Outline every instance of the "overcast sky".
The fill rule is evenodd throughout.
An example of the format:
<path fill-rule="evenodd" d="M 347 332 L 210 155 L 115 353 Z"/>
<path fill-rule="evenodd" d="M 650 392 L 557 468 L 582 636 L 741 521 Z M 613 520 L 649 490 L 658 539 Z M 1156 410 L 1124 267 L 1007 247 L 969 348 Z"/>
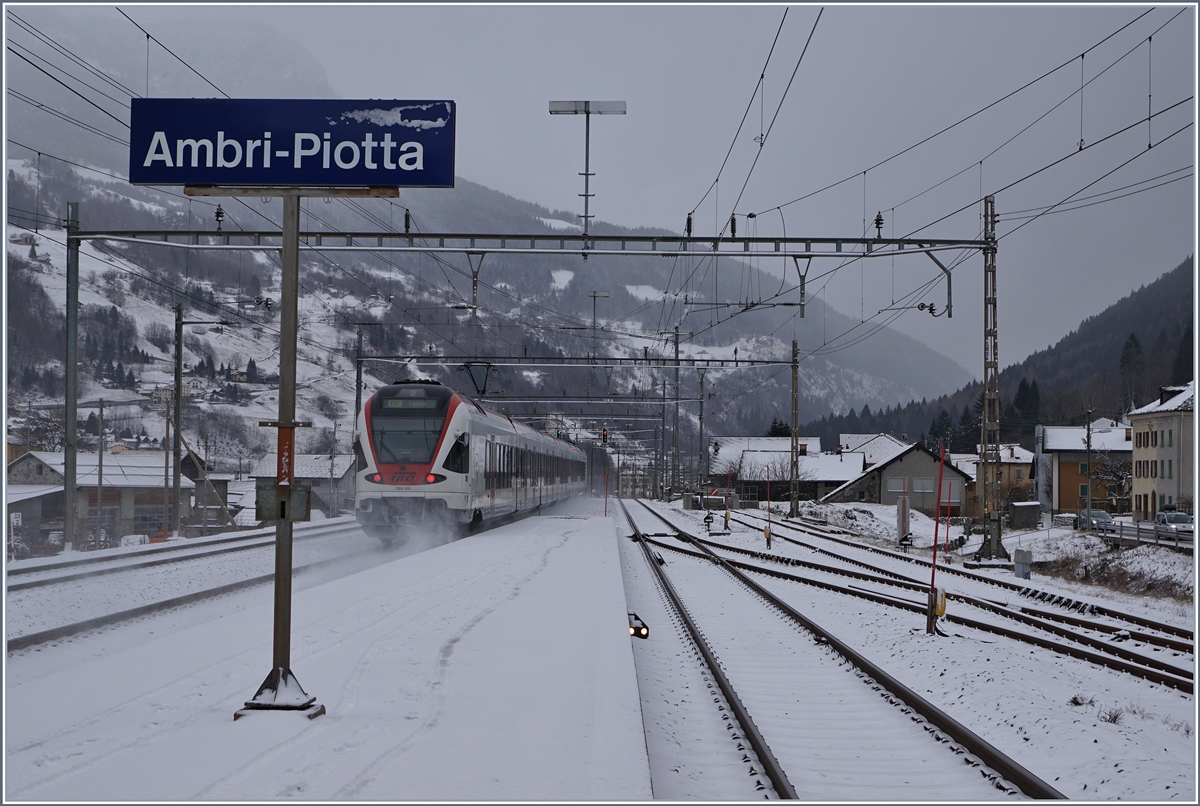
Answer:
<path fill-rule="evenodd" d="M 549 100 L 625 100 L 629 114 L 592 120 L 592 214 L 617 224 L 682 230 L 687 214 L 695 209 L 697 234 L 711 234 L 737 212 L 739 233 L 858 237 L 881 210 L 884 236 L 980 237 L 980 194 L 994 193 L 1001 218 L 998 269 L 1001 365 L 1017 362 L 1193 253 L 1195 241 L 1195 150 L 1196 16 L 1192 6 L 825 6 L 797 6 L 736 4 L 727 6 L 603 7 L 306 6 L 127 7 L 127 12 L 154 33 L 184 17 L 218 32 L 249 24 L 268 24 L 319 58 L 333 91 L 344 98 L 449 99 L 457 102 L 457 175 L 533 202 L 582 212 L 583 118 L 548 115 Z M 926 257 L 851 263 L 808 287 L 848 315 L 869 317 L 940 273 Z M 982 372 L 982 257 L 975 253 L 955 269 L 953 320 L 910 310 L 895 325 L 955 359 L 978 377 Z M 1113 196 L 1172 179 L 1180 181 L 1078 210 L 1045 215 L 1019 229 L 1018 212 L 1059 202 L 1100 179 L 1080 197 L 1145 182 Z M 872 167 L 1068 62 L 1065 67 L 961 125 L 878 167 Z M 212 56 L 181 38 L 165 43 L 203 72 Z M 1181 100 L 1184 104 L 1093 147 L 1085 147 Z M 1006 190 L 1007 185 L 1064 157 L 1064 162 Z M 785 204 L 845 178 L 848 182 L 794 204 Z M 945 305 L 945 286 L 939 284 L 925 299 Z M 828 273 L 838 264 L 815 262 L 809 276 Z M 709 192 L 732 142 L 734 150 L 713 192 Z M 763 259 L 762 268 L 780 272 L 782 262 Z M 755 92 L 769 54 L 762 91 Z"/>

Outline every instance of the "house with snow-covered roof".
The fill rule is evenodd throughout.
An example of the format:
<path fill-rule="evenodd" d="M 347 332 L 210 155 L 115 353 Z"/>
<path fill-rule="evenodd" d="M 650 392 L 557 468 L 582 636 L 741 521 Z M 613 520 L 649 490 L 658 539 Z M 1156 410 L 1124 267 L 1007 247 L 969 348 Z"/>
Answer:
<path fill-rule="evenodd" d="M 169 471 L 169 454 L 150 451 L 121 451 L 104 455 L 102 470 L 97 453 L 76 453 L 77 523 L 82 534 L 96 525 L 98 513 L 111 539 L 133 534 L 155 535 L 161 530 L 165 515 L 169 523 L 171 506 L 164 503 L 164 492 L 174 483 Z M 20 512 L 24 529 L 30 535 L 63 529 L 65 497 L 65 453 L 33 451 L 19 457 L 6 467 L 6 503 L 9 513 Z M 185 476 L 181 476 L 181 512 L 189 513 L 195 484 Z M 103 494 L 102 507 L 97 507 L 99 490 Z"/>
<path fill-rule="evenodd" d="M 875 464 L 867 466 L 862 473 L 820 498 L 821 503 L 870 503 L 894 505 L 901 495 L 907 495 L 910 508 L 931 514 L 939 503 L 943 514 L 948 504 L 952 516 L 961 514 L 964 498 L 965 487 L 970 477 L 948 460 L 942 468 L 940 458 L 922 444 L 914 443 Z M 936 487 L 941 470 L 942 488 L 940 498 Z"/>
<path fill-rule="evenodd" d="M 888 460 L 908 448 L 909 444 L 888 434 L 882 433 L 874 434 L 839 434 L 839 442 L 838 449 L 844 452 L 850 451 L 863 453 L 868 467 Z"/>
<path fill-rule="evenodd" d="M 711 485 L 722 488 L 728 482 L 743 501 L 788 500 L 790 495 L 791 437 L 750 437 L 713 436 L 709 442 L 709 462 Z M 864 454 L 850 451 L 841 455 L 820 453 L 820 437 L 799 437 L 798 476 L 799 484 L 798 493 L 801 500 L 815 500 L 861 472 L 864 466 Z"/>
<path fill-rule="evenodd" d="M 1189 513 L 1193 512 L 1194 466 L 1194 380 L 1185 385 L 1162 387 L 1158 399 L 1133 410 L 1127 415 L 1133 431 L 1132 468 L 1132 505 L 1135 520 L 1153 520 L 1159 510 L 1173 505 Z"/>
<path fill-rule="evenodd" d="M 1039 426 L 1035 427 L 1034 465 L 1036 496 L 1044 513 L 1073 513 L 1087 507 L 1089 426 Z M 1090 424 L 1091 459 L 1093 472 L 1092 507 L 1112 512 L 1125 512 L 1129 510 L 1129 485 L 1133 447 L 1132 426 L 1127 421 L 1101 417 Z"/>

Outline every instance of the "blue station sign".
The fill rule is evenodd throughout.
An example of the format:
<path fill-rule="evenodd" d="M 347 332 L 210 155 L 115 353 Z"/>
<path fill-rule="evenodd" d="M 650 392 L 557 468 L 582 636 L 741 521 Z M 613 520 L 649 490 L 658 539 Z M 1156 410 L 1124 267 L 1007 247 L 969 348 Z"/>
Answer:
<path fill-rule="evenodd" d="M 132 184 L 297 187 L 454 187 L 455 108 L 454 101 L 222 99 L 183 99 L 136 98 L 132 100 L 129 177 Z"/>

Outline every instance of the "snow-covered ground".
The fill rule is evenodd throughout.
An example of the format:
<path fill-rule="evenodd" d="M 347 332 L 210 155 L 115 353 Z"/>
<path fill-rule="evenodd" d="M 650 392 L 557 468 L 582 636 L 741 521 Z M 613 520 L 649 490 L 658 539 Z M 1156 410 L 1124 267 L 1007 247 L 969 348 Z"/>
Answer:
<path fill-rule="evenodd" d="M 10 655 L 6 665 L 6 800 L 129 801 L 207 800 L 648 799 L 651 791 L 614 528 L 592 502 L 572 502 L 547 513 L 295 593 L 291 662 L 298 680 L 329 712 L 311 721 L 296 712 L 256 712 L 234 722 L 232 718 L 270 670 L 271 591 L 257 590 Z"/>
<path fill-rule="evenodd" d="M 253 695 L 269 669 L 272 614 L 270 588 L 253 589 L 7 655 L 5 665 L 5 797 L 19 801 L 546 800 L 746 799 L 750 768 L 727 740 L 691 651 L 653 606 L 657 597 L 622 540 L 615 502 L 580 500 L 525 520 L 336 579 L 297 579 L 292 630 L 292 670 L 329 713 L 311 721 L 295 713 L 254 713 L 234 723 L 232 714 Z M 959 629 L 949 638 L 932 638 L 876 606 L 812 602 L 836 633 L 870 649 L 872 656 L 1073 798 L 1195 801 L 1195 699 L 1189 695 L 1068 659 L 1040 660 L 1025 647 Z M 629 637 L 625 611 L 636 608 L 652 625 L 646 642 Z M 838 719 L 837 705 L 803 716 L 815 731 Z M 1112 606 L 1135 612 L 1138 597 L 1114 593 Z M 865 758 L 861 775 L 879 792 L 877 769 Z M 1140 606 L 1149 614 L 1163 603 L 1151 599 Z"/>

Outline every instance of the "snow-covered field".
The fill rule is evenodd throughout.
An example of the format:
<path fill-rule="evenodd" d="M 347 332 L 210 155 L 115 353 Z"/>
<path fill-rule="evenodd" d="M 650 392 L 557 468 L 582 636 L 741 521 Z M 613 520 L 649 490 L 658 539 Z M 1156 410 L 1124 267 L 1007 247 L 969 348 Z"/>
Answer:
<path fill-rule="evenodd" d="M 547 800 L 747 799 L 748 766 L 730 744 L 688 647 L 652 605 L 657 597 L 622 540 L 614 502 L 604 518 L 601 500 L 580 500 L 528 519 L 335 579 L 296 579 L 291 666 L 300 683 L 330 711 L 312 721 L 293 713 L 255 713 L 234 723 L 233 712 L 252 696 L 269 668 L 272 618 L 270 588 L 253 589 L 11 654 L 5 660 L 5 797 L 18 801 Z M 821 618 L 913 686 L 1074 799 L 1195 801 L 1195 699 L 1190 695 L 1064 658 L 1047 661 L 1022 646 L 960 629 L 937 639 L 871 604 L 814 602 Z M 651 638 L 631 644 L 625 611 L 636 608 L 651 624 Z M 839 720 L 837 705 L 803 715 L 813 731 Z M 874 792 L 887 783 L 867 757 L 860 773 Z M 1112 593 L 1112 607 L 1137 612 L 1139 597 Z M 1161 601 L 1149 600 L 1140 609 L 1166 621 Z M 1034 584 L 1069 584 L 1035 577 Z"/>

